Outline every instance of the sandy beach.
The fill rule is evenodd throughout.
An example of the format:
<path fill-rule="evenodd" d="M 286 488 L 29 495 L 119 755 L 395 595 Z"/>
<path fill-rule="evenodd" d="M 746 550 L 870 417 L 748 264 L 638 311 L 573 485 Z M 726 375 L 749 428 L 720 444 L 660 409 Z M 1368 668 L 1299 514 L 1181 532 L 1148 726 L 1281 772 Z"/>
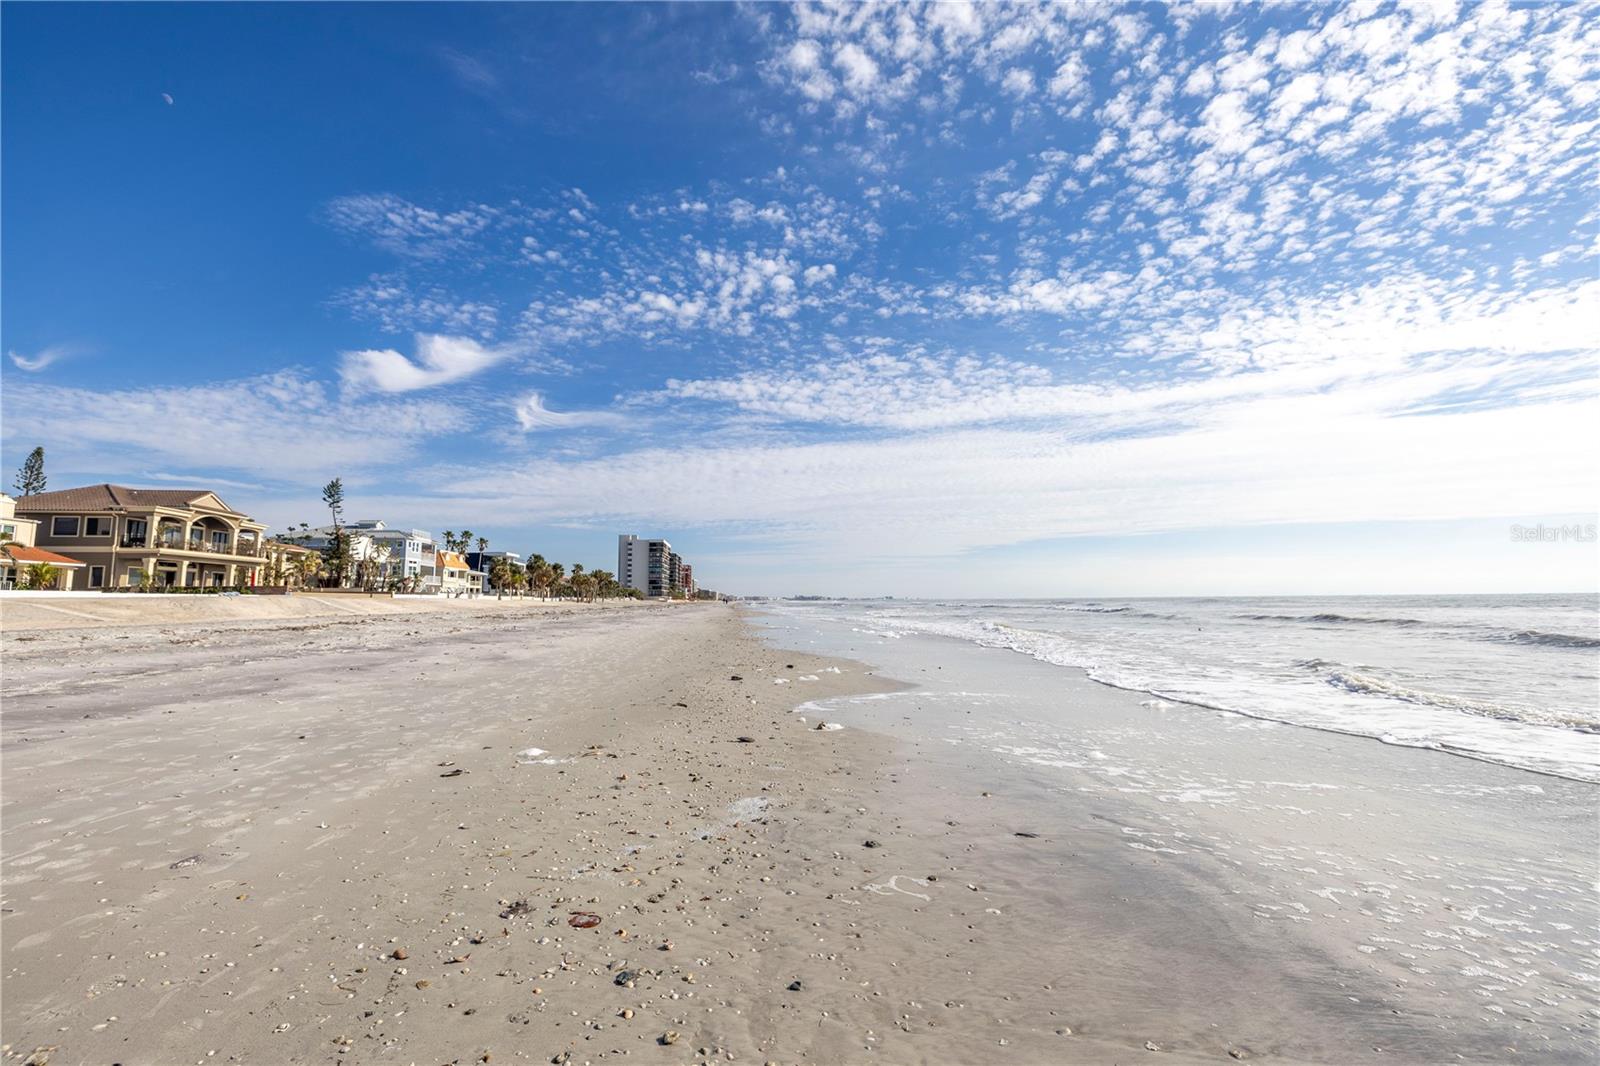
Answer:
<path fill-rule="evenodd" d="M 854 730 L 822 730 L 787 713 L 798 699 L 885 687 L 856 665 L 772 651 L 749 635 L 730 608 L 505 610 L 305 622 L 7 632 L 4 735 L 6 1062 L 371 1062 L 592 1061 L 624 1055 L 660 1062 L 980 1059 L 1005 1041 L 1032 1061 L 1063 1054 L 1053 1028 L 1040 1028 L 1015 987 L 977 988 L 968 952 L 989 898 L 963 886 L 980 874 L 908 850 L 882 740 Z M 935 891 L 956 904 L 927 911 Z"/>
<path fill-rule="evenodd" d="M 1064 802 L 957 749 L 854 725 L 829 729 L 800 703 L 906 690 L 858 661 L 775 649 L 728 606 L 543 608 L 486 602 L 473 609 L 336 617 L 6 631 L 4 643 L 4 1062 L 26 1063 L 553 1062 L 963 1062 L 1544 1060 L 1505 1044 L 1477 1057 L 1434 1042 L 1353 968 L 1336 966 L 1285 927 L 1227 903 L 1230 886 L 1200 883 L 1154 849 L 1131 853 L 1114 807 Z"/>

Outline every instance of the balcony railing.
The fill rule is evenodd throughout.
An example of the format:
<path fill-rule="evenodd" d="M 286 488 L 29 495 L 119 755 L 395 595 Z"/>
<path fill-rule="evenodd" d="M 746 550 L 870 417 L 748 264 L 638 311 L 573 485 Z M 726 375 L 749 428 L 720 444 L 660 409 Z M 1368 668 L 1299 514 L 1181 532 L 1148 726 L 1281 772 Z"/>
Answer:
<path fill-rule="evenodd" d="M 264 555 L 263 549 L 254 541 L 242 540 L 234 544 L 190 540 L 186 541 L 179 537 L 161 537 L 155 543 L 156 547 L 179 551 L 198 552 L 258 558 Z M 145 547 L 144 541 L 140 539 L 131 543 L 132 538 L 124 538 L 123 547 Z"/>
<path fill-rule="evenodd" d="M 153 539 L 147 534 L 125 534 L 118 539 L 119 548 L 141 548 L 152 547 L 183 551 L 233 555 L 257 558 L 264 557 L 265 551 L 260 542 L 248 539 L 240 539 L 232 544 L 187 540 L 180 535 L 162 534 Z"/>

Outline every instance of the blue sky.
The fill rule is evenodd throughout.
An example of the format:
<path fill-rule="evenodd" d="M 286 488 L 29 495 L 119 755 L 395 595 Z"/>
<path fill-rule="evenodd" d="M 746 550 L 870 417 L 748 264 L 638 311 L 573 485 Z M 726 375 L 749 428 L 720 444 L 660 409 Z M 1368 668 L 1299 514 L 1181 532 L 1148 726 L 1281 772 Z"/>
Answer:
<path fill-rule="evenodd" d="M 619 530 L 671 537 L 708 583 L 734 591 L 955 595 L 1572 590 L 1596 585 L 1595 545 L 1515 545 L 1508 525 L 1595 517 L 1600 289 L 1595 279 L 1600 26 L 1595 5 L 1296 5 L 1262 8 L 945 4 L 932 6 L 8 5 L 3 9 L 3 450 L 8 471 L 43 443 L 53 487 L 98 481 L 214 486 L 236 505 L 273 524 L 320 520 L 319 485 L 342 475 L 354 516 L 485 533 L 495 545 L 606 567 Z"/>

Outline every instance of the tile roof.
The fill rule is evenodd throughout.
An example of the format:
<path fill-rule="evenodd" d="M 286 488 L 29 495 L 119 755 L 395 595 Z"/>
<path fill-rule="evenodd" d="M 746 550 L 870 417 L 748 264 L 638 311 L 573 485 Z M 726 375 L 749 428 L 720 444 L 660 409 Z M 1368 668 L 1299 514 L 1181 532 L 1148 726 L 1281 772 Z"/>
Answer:
<path fill-rule="evenodd" d="M 55 553 L 38 547 L 8 544 L 0 554 L 19 564 L 28 565 L 42 563 L 71 568 L 85 566 L 82 561 Z"/>
<path fill-rule="evenodd" d="M 157 489 L 133 488 L 104 483 L 40 493 L 16 499 L 19 512 L 42 511 L 85 511 L 108 510 L 114 507 L 134 508 L 143 507 L 187 508 L 198 498 L 216 493 L 202 489 Z M 240 513 L 223 503 L 230 513 Z"/>

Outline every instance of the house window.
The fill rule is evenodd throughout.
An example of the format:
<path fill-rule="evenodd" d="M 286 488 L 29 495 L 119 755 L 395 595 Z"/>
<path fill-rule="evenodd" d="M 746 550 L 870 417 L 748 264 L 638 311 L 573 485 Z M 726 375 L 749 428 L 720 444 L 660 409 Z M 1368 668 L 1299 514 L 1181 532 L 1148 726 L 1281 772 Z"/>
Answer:
<path fill-rule="evenodd" d="M 9 524 L 0 524 L 0 535 L 10 538 L 14 538 L 16 531 L 16 526 Z"/>
<path fill-rule="evenodd" d="M 112 532 L 112 522 L 110 518 L 91 516 L 84 519 L 84 536 L 109 536 Z"/>
<path fill-rule="evenodd" d="M 52 520 L 52 537 L 76 537 L 79 532 L 79 518 L 75 516 L 54 516 Z"/>
<path fill-rule="evenodd" d="M 131 586 L 138 586 L 143 583 L 144 575 L 144 570 L 140 567 L 129 567 L 127 571 L 127 584 Z"/>
<path fill-rule="evenodd" d="M 89 569 L 89 580 L 88 587 L 93 588 L 100 588 L 104 586 L 105 567 L 101 566 L 91 566 Z"/>

